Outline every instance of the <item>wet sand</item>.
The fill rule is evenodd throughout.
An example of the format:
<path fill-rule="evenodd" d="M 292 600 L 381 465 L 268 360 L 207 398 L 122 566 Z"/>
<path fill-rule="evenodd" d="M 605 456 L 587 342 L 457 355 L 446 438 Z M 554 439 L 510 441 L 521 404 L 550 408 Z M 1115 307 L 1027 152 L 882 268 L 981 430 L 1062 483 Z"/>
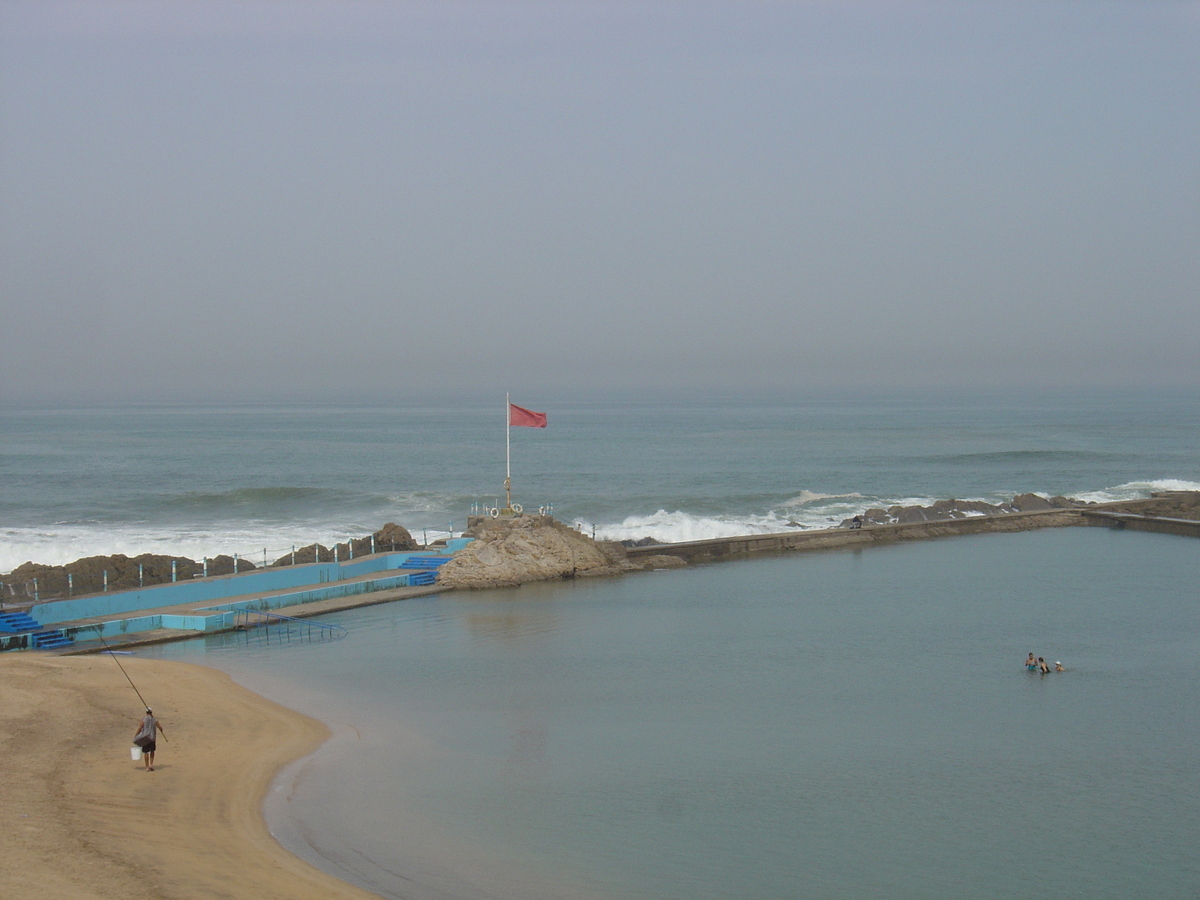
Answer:
<path fill-rule="evenodd" d="M 5 861 L 4 897 L 111 898 L 121 896 L 172 898 L 265 898 L 364 900 L 377 896 L 333 878 L 287 852 L 271 836 L 262 817 L 262 800 L 276 772 L 287 763 L 310 753 L 329 735 L 325 725 L 273 703 L 235 684 L 225 673 L 184 663 L 123 657 L 119 660 L 162 722 L 169 740 L 159 740 L 155 772 L 130 759 L 129 747 L 143 707 L 111 656 L 63 657 L 25 651 L 0 656 L 0 853 Z"/>

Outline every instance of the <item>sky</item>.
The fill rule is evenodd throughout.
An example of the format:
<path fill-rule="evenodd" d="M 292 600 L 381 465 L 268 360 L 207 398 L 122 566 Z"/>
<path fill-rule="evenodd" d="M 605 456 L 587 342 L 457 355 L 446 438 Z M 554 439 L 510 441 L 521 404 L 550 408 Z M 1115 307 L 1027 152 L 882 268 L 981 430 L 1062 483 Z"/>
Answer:
<path fill-rule="evenodd" d="M 935 388 L 1198 387 L 1200 379 L 1200 2 L 921 2 L 913 0 L 758 2 L 139 2 L 8 0 L 0 6 L 0 406 L 368 401 L 512 393 L 530 407 L 549 397 Z"/>

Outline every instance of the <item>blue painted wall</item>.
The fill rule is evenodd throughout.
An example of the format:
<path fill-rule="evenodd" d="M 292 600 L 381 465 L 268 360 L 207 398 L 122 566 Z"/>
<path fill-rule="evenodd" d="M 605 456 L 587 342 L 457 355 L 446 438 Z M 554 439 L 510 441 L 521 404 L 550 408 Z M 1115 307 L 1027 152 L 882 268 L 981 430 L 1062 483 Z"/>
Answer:
<path fill-rule="evenodd" d="M 43 625 L 101 616 L 114 615 L 190 603 L 216 602 L 226 598 L 257 593 L 265 593 L 345 580 L 374 572 L 397 569 L 408 557 L 436 555 L 427 552 L 407 553 L 384 554 L 344 563 L 321 563 L 255 570 L 244 574 L 223 576 L 154 586 L 138 590 L 96 595 L 81 598 L 46 602 L 33 606 L 29 613 Z"/>
<path fill-rule="evenodd" d="M 196 610 L 196 615 L 177 615 L 167 614 L 133 617 L 91 625 L 64 629 L 67 636 L 77 641 L 90 641 L 99 638 L 116 638 L 128 633 L 155 630 L 160 628 L 212 632 L 234 628 L 235 609 L 273 610 L 326 599 L 375 592 L 409 585 L 412 572 L 359 582 L 342 582 L 274 596 L 228 603 Z M 13 649 L 27 646 L 27 642 L 16 642 Z"/>
<path fill-rule="evenodd" d="M 412 572 L 365 581 L 341 583 L 285 594 L 249 600 L 243 600 L 206 608 L 196 612 L 243 609 L 270 610 L 328 599 L 386 590 L 411 585 Z"/>

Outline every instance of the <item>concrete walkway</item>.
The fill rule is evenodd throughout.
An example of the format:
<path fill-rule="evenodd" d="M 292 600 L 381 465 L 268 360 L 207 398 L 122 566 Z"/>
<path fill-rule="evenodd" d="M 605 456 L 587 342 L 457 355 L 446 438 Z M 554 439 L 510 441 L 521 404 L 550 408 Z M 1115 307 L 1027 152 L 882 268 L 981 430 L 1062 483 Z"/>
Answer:
<path fill-rule="evenodd" d="M 391 602 L 442 592 L 447 589 L 434 585 L 394 588 L 368 593 L 355 594 L 284 607 L 275 614 L 296 618 L 313 618 L 341 611 Z M 110 636 L 101 640 L 83 640 L 77 636 L 75 644 L 71 649 L 62 651 L 62 655 L 101 652 L 105 649 L 126 649 L 130 647 L 191 639 L 232 629 L 204 632 L 192 630 L 162 628 L 146 631 L 132 632 L 118 637 Z M 164 615 L 202 615 L 214 607 L 212 600 L 169 607 L 145 609 L 136 613 L 138 617 Z M 130 618 L 129 613 L 56 623 L 55 627 L 62 629 L 78 628 Z M 220 605 L 267 599 L 296 592 L 294 587 L 273 592 L 257 592 L 226 598 Z M 337 583 L 348 584 L 377 579 L 379 572 Z"/>

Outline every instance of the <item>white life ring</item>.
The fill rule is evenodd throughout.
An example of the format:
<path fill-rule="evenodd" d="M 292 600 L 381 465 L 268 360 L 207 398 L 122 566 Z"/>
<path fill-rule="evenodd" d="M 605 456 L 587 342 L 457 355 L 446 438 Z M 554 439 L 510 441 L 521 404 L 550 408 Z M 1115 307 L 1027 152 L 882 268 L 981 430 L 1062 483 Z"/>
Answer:
<path fill-rule="evenodd" d="M 546 513 L 546 509 L 543 505 L 542 507 L 539 507 L 539 515 L 543 517 Z"/>
<path fill-rule="evenodd" d="M 497 507 L 493 507 L 488 511 L 488 515 L 493 518 L 498 518 L 499 514 L 499 510 Z"/>
<path fill-rule="evenodd" d="M 523 508 L 520 504 L 514 503 L 510 507 L 514 513 L 518 513 L 519 514 L 523 512 Z"/>

